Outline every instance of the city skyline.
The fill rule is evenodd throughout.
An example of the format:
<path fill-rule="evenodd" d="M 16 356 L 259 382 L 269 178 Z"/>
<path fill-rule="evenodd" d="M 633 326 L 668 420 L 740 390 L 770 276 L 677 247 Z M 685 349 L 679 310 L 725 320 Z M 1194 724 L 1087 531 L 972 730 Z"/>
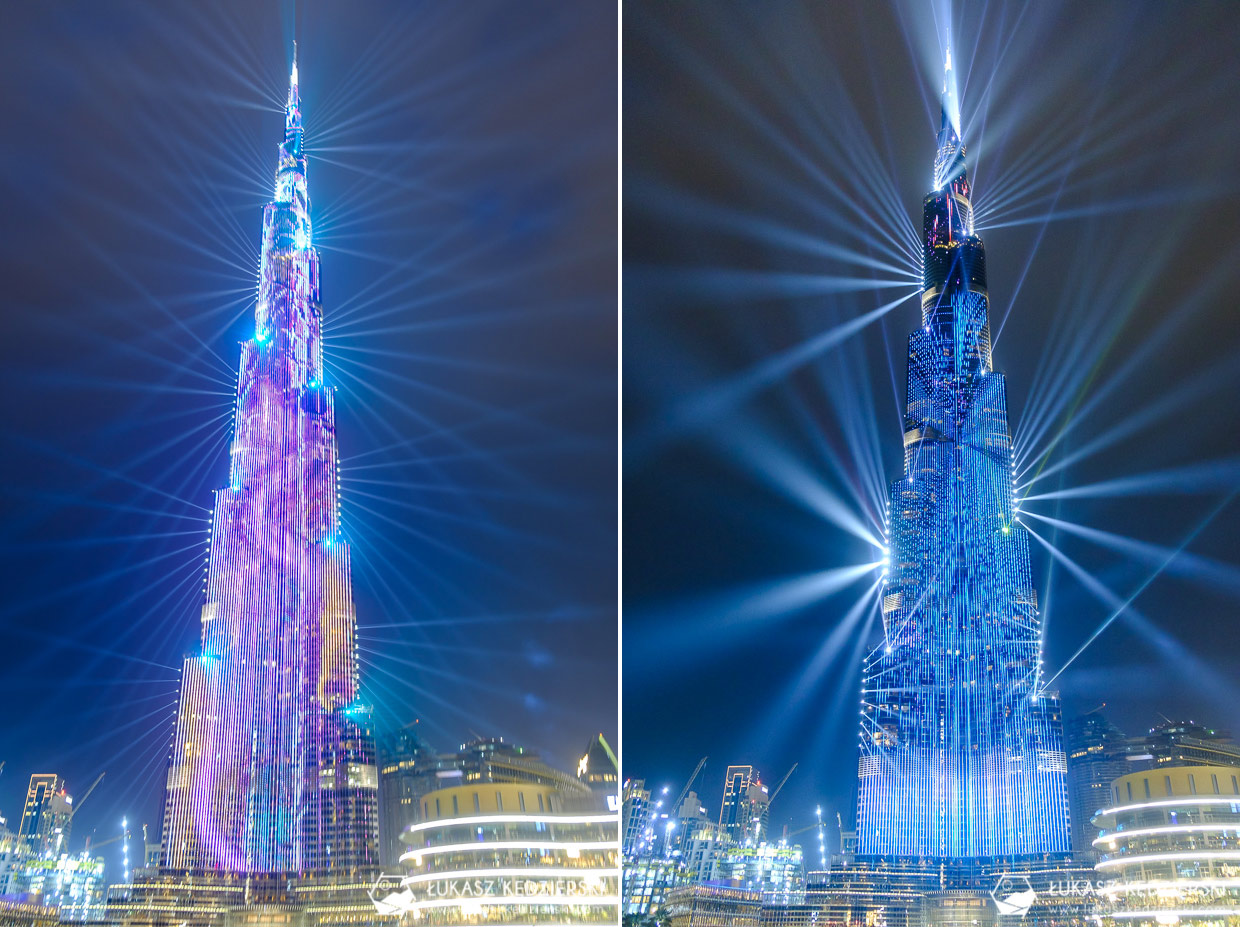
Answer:
<path fill-rule="evenodd" d="M 614 17 L 548 6 L 534 31 L 513 10 L 415 11 L 378 1 L 346 18 L 325 4 L 164 9 L 129 3 L 72 17 L 52 9 L 13 12 L 8 77 L 24 89 L 5 98 L 5 119 L 24 146 L 10 152 L 11 199 L 10 300 L 32 311 L 6 313 L 7 367 L 32 397 L 7 417 L 6 608 L 0 635 L 15 660 L 3 679 L 18 711 L 0 734 L 0 811 L 13 823 L 30 772 L 54 771 L 78 795 L 105 769 L 108 773 L 74 826 L 73 845 L 112 838 L 126 815 L 140 844 L 142 823 L 157 840 L 162 786 L 174 721 L 178 665 L 196 646 L 212 496 L 225 472 L 238 342 L 252 338 L 263 204 L 271 200 L 271 143 L 283 134 L 289 71 L 296 37 L 316 206 L 314 243 L 322 255 L 326 374 L 339 403 L 344 537 L 352 546 L 363 698 L 385 728 L 418 720 L 427 740 L 442 751 L 482 734 L 520 743 L 570 771 L 593 733 L 616 741 L 614 419 L 616 381 L 604 374 L 615 353 L 615 126 L 595 120 L 599 105 L 614 105 Z M 107 847 L 109 875 L 120 873 L 120 846 Z M 74 274 L 64 274 L 62 254 L 75 253 Z M 574 92 L 550 95 L 572 73 Z"/>

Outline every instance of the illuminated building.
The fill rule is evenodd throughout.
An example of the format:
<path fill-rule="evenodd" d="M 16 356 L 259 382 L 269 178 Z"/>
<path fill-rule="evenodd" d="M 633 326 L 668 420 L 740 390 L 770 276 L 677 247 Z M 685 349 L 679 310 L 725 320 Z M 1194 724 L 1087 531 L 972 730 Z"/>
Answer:
<path fill-rule="evenodd" d="M 714 822 L 706 821 L 686 832 L 679 843 L 679 860 L 683 866 L 686 882 L 697 882 L 711 880 L 719 869 L 721 861 L 727 852 L 736 847 L 730 836 L 722 832 Z"/>
<path fill-rule="evenodd" d="M 400 838 L 406 826 L 416 822 L 422 796 L 437 787 L 433 775 L 433 769 L 436 753 L 420 736 L 414 723 L 380 739 L 377 747 L 380 764 L 380 856 L 384 866 L 395 865 L 404 850 Z"/>
<path fill-rule="evenodd" d="M 57 908 L 36 903 L 10 899 L 0 898 L 0 923 L 8 927 L 57 927 L 60 923 L 59 912 Z"/>
<path fill-rule="evenodd" d="M 1144 736 L 1133 738 L 1129 747 L 1129 762 L 1140 768 L 1156 768 L 1164 766 L 1205 765 L 1240 766 L 1240 746 L 1227 734 L 1189 721 L 1165 722 L 1153 728 Z"/>
<path fill-rule="evenodd" d="M 1212 927 L 1240 924 L 1240 779 L 1240 770 L 1233 766 L 1183 766 L 1151 769 L 1122 776 L 1112 784 L 1112 804 L 1093 819 L 1099 830 L 1097 872 L 1108 880 L 1101 886 L 1100 923 L 1108 927 L 1166 927 L 1173 924 Z"/>
<path fill-rule="evenodd" d="M 774 927 L 811 927 L 820 923 L 856 925 L 867 927 L 918 927 L 922 897 L 941 888 L 940 876 L 932 867 L 894 866 L 881 861 L 869 863 L 859 861 L 854 865 L 833 866 L 828 873 L 811 873 L 802 904 L 763 906 L 762 924 Z"/>
<path fill-rule="evenodd" d="M 131 884 L 112 885 L 108 895 L 105 922 L 116 927 L 259 927 L 356 927 L 397 926 L 396 918 L 379 915 L 371 898 L 376 875 L 248 873 L 159 869 L 137 871 Z"/>
<path fill-rule="evenodd" d="M 293 64 L 272 202 L 265 206 L 254 337 L 242 344 L 227 487 L 216 492 L 205 572 L 200 654 L 184 660 L 174 744 L 168 767 L 162 837 L 164 867 L 229 872 L 351 872 L 378 864 L 377 771 L 368 710 L 357 703 L 358 676 L 349 546 L 340 533 L 334 392 L 323 380 L 319 255 L 313 246 L 296 62 Z"/>
<path fill-rule="evenodd" d="M 104 859 L 83 853 L 77 856 L 62 854 L 58 857 L 41 856 L 28 858 L 23 862 L 15 876 L 14 887 L 16 893 L 57 909 L 61 920 L 65 922 L 92 921 L 102 915 L 106 888 L 104 880 Z"/>
<path fill-rule="evenodd" d="M 669 893 L 665 907 L 668 918 L 669 927 L 719 927 L 724 924 L 730 927 L 758 927 L 762 908 L 760 893 L 721 885 L 685 885 Z"/>
<path fill-rule="evenodd" d="M 1041 621 L 1030 572 L 1029 539 L 1019 523 L 1004 376 L 992 368 L 984 246 L 974 231 L 969 184 L 958 126 L 949 53 L 932 192 L 924 198 L 922 324 L 909 338 L 904 438 L 904 476 L 890 486 L 885 574 L 881 602 L 884 637 L 865 659 L 861 714 L 857 827 L 858 855 L 953 860 L 1066 853 L 1070 846 L 1060 705 L 1040 684 Z"/>
<path fill-rule="evenodd" d="M 625 857 L 623 864 L 622 883 L 623 900 L 622 911 L 624 916 L 648 917 L 658 913 L 672 890 L 687 882 L 687 874 L 680 861 L 663 857 L 646 856 L 634 858 Z"/>
<path fill-rule="evenodd" d="M 504 742 L 502 738 L 480 739 L 463 744 L 453 753 L 436 754 L 412 731 L 407 728 L 388 741 L 381 772 L 383 832 L 385 841 L 385 865 L 394 864 L 405 850 L 401 838 L 407 826 L 421 820 L 422 798 L 431 792 L 453 785 L 469 783 L 525 783 L 549 786 L 569 795 L 588 796 L 592 791 L 580 778 L 550 766 L 535 753 L 520 746 Z"/>
<path fill-rule="evenodd" d="M 824 925 L 856 925 L 860 927 L 950 927 L 1019 924 L 1029 927 L 1092 927 L 1099 883 L 1091 867 L 1065 864 L 1062 860 L 981 861 L 973 860 L 925 865 L 913 860 L 862 858 L 846 865 L 833 865 L 828 872 L 810 872 L 803 904 L 764 904 L 761 913 L 761 927 L 820 927 Z M 1024 910 L 1001 912 L 996 901 L 1007 901 L 1015 895 Z"/>
<path fill-rule="evenodd" d="M 72 798 L 67 792 L 63 781 L 57 774 L 33 774 L 30 779 L 17 835 L 25 839 L 32 852 L 41 857 L 58 856 L 67 845 L 72 817 Z"/>
<path fill-rule="evenodd" d="M 994 927 L 998 919 L 993 903 L 986 893 L 978 891 L 959 890 L 928 893 L 921 898 L 919 921 L 921 927 Z"/>
<path fill-rule="evenodd" d="M 0 820 L 0 898 L 17 895 L 17 877 L 24 863 L 32 855 L 27 841 L 8 829 L 4 822 Z"/>
<path fill-rule="evenodd" d="M 592 738 L 578 764 L 577 771 L 577 778 L 592 791 L 614 796 L 618 793 L 619 779 L 617 758 L 601 733 Z"/>
<path fill-rule="evenodd" d="M 600 795 L 566 795 L 553 787 L 531 783 L 476 783 L 442 788 L 423 797 L 422 820 L 406 829 L 404 839 L 408 848 L 402 859 L 408 874 L 375 894 L 376 902 L 421 924 L 460 927 L 493 924 L 582 924 L 613 925 L 619 923 L 619 814 L 607 809 Z"/>
<path fill-rule="evenodd" d="M 751 838 L 756 843 L 764 829 L 766 808 L 760 799 L 765 796 L 766 789 L 760 785 L 760 774 L 753 766 L 727 766 L 719 823 L 721 829 L 727 833 L 739 844 Z M 755 815 L 759 817 L 760 821 L 754 822 Z"/>
<path fill-rule="evenodd" d="M 436 759 L 434 768 L 439 787 L 476 782 L 523 783 L 548 786 L 570 795 L 588 797 L 590 789 L 575 776 L 553 767 L 542 760 L 539 755 L 520 746 L 504 742 L 501 737 L 475 740 L 461 745 L 456 753 L 439 755 Z"/>
<path fill-rule="evenodd" d="M 669 819 L 671 824 L 667 846 L 668 852 L 678 855 L 687 862 L 687 852 L 689 843 L 698 837 L 713 837 L 717 839 L 720 831 L 715 821 L 709 816 L 706 808 L 697 793 L 691 790 L 686 792 L 685 797 Z"/>
<path fill-rule="evenodd" d="M 650 822 L 652 809 L 651 794 L 645 787 L 645 781 L 641 779 L 625 780 L 622 792 L 622 851 L 626 861 L 644 855 L 650 848 Z"/>
<path fill-rule="evenodd" d="M 1110 804 L 1110 787 L 1113 780 L 1131 771 L 1133 767 L 1128 760 L 1128 740 L 1123 732 L 1099 713 L 1095 711 L 1068 721 L 1065 726 L 1072 846 L 1073 854 L 1085 858 L 1094 858 L 1095 850 L 1092 843 L 1098 832 L 1091 821 L 1095 813 Z"/>
<path fill-rule="evenodd" d="M 806 876 L 802 851 L 799 846 L 787 847 L 762 843 L 757 846 L 730 847 L 717 856 L 705 881 L 715 884 L 724 884 L 758 893 L 766 904 L 798 904 L 805 900 Z"/>

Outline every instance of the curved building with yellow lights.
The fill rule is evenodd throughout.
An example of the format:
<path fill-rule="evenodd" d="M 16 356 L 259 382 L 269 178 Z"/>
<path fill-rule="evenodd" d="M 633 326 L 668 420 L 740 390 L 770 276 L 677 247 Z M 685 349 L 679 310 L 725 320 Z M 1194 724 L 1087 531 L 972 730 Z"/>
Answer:
<path fill-rule="evenodd" d="M 444 927 L 498 927 L 502 925 L 613 925 L 619 923 L 619 815 L 597 800 L 571 796 L 548 786 L 521 783 L 479 783 L 436 790 L 422 797 L 421 821 L 408 827 L 402 839 L 409 849 L 400 857 L 407 870 L 397 890 L 376 898 L 376 905 L 411 922 Z"/>
<path fill-rule="evenodd" d="M 1098 813 L 1093 820 L 1101 834 L 1093 842 L 1100 855 L 1096 870 L 1107 881 L 1099 886 L 1099 921 L 1110 927 L 1168 927 L 1172 925 L 1200 925 L 1204 927 L 1240 927 L 1240 769 L 1224 766 L 1185 766 L 1127 774 L 1112 783 L 1112 806 Z"/>

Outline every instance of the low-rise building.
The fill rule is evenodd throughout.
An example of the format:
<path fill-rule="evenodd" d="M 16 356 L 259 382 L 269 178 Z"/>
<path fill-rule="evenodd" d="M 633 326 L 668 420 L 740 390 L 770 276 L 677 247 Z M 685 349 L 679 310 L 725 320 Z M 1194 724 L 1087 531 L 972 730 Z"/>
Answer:
<path fill-rule="evenodd" d="M 707 884 L 695 884 L 682 886 L 670 892 L 665 902 L 665 909 L 670 927 L 758 927 L 761 918 L 762 898 L 760 893 L 727 886 Z"/>
<path fill-rule="evenodd" d="M 756 846 L 729 847 L 715 858 L 707 881 L 756 892 L 769 904 L 800 904 L 805 900 L 806 878 L 801 846 L 791 847 L 762 843 Z"/>
<path fill-rule="evenodd" d="M 1210 927 L 1240 924 L 1240 768 L 1202 765 L 1158 768 L 1124 775 L 1112 783 L 1112 804 L 1093 818 L 1100 833 L 1094 842 L 1099 854 L 1096 870 L 1108 880 L 1100 889 L 1099 922 L 1106 927 L 1166 927 L 1170 925 Z"/>
<path fill-rule="evenodd" d="M 615 925 L 620 919 L 619 812 L 607 809 L 604 795 L 566 793 L 553 787 L 534 783 L 474 783 L 439 789 L 422 797 L 421 820 L 405 830 L 404 876 L 376 899 L 377 903 L 427 926 L 478 927 L 489 924 L 555 924 Z"/>

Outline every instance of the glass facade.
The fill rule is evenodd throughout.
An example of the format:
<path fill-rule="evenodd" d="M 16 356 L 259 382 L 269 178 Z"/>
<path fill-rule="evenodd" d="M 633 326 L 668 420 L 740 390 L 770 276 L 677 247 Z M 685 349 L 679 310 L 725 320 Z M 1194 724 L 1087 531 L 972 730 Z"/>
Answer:
<path fill-rule="evenodd" d="M 1065 738 L 1068 761 L 1069 797 L 1071 815 L 1073 852 L 1082 859 L 1095 856 L 1093 841 L 1098 835 L 1098 830 L 1091 822 L 1094 814 L 1111 803 L 1111 782 L 1135 768 L 1128 758 L 1128 740 L 1123 732 L 1097 711 L 1068 721 L 1065 726 Z"/>
<path fill-rule="evenodd" d="M 799 904 L 805 900 L 806 874 L 801 846 L 777 846 L 764 844 L 754 847 L 731 847 L 719 854 L 709 876 L 709 881 L 741 888 L 758 893 L 765 904 Z"/>
<path fill-rule="evenodd" d="M 882 603 L 883 639 L 865 659 L 862 698 L 857 825 L 858 855 L 923 858 L 992 858 L 1068 852 L 1069 840 L 1066 765 L 1058 700 L 1040 687 L 1041 622 L 1031 578 L 1028 537 L 1019 525 L 1004 377 L 992 367 L 983 243 L 974 232 L 964 149 L 950 114 L 956 110 L 946 92 L 935 167 L 935 189 L 925 200 L 922 324 L 909 338 L 903 477 L 891 485 L 887 517 L 887 552 Z"/>
<path fill-rule="evenodd" d="M 753 766 L 727 766 L 719 823 L 720 829 L 738 843 L 743 843 L 747 838 L 760 839 L 764 817 L 758 822 L 754 821 L 755 811 L 764 816 L 765 807 L 759 811 L 757 794 L 750 794 L 755 789 L 760 788 L 762 797 L 767 793 L 760 785 L 760 775 Z"/>

